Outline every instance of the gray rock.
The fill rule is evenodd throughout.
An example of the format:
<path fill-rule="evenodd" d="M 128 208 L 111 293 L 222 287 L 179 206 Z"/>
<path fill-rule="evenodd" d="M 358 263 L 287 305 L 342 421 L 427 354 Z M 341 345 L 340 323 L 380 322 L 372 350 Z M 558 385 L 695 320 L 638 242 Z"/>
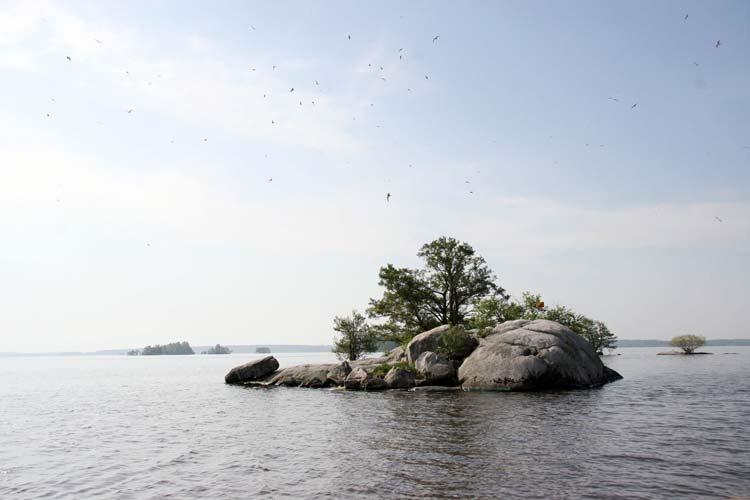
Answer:
<path fill-rule="evenodd" d="M 388 388 L 388 384 L 383 379 L 373 376 L 361 367 L 355 367 L 345 380 L 345 386 L 347 390 L 380 390 Z"/>
<path fill-rule="evenodd" d="M 335 366 L 327 372 L 327 378 L 328 380 L 335 385 L 340 386 L 344 385 L 345 380 L 347 376 L 348 376 L 352 369 L 347 361 L 343 361 L 343 362 Z"/>
<path fill-rule="evenodd" d="M 230 384 L 238 384 L 258 380 L 272 373 L 278 369 L 279 365 L 278 361 L 272 356 L 268 356 L 233 368 L 225 375 L 225 383 Z"/>
<path fill-rule="evenodd" d="M 539 390 L 553 388 L 570 388 L 599 386 L 620 376 L 613 370 L 606 370 L 599 357 L 589 343 L 564 325 L 548 320 L 517 320 L 498 325 L 491 334 L 481 341 L 479 346 L 459 367 L 458 378 L 463 388 L 471 390 L 493 390 L 508 391 Z"/>
<path fill-rule="evenodd" d="M 404 347 L 398 346 L 389 352 L 386 358 L 387 362 L 392 363 L 402 361 L 406 355 L 406 351 Z"/>
<path fill-rule="evenodd" d="M 442 325 L 426 332 L 421 333 L 415 336 L 408 344 L 406 348 L 406 352 L 407 358 L 410 363 L 414 363 L 419 358 L 421 354 L 428 351 L 437 352 L 440 338 L 449 329 L 449 325 Z"/>
<path fill-rule="evenodd" d="M 384 378 L 384 380 L 390 388 L 410 388 L 416 386 L 415 374 L 411 371 L 404 369 L 395 367 L 390 369 Z"/>
<path fill-rule="evenodd" d="M 370 358 L 365 358 L 349 362 L 352 368 L 361 367 L 370 372 L 376 367 L 384 363 L 388 362 L 386 357 L 374 357 Z"/>
<path fill-rule="evenodd" d="M 456 375 L 455 370 L 449 360 L 430 351 L 422 353 L 415 363 L 415 367 L 420 379 L 420 385 L 450 385 L 455 383 Z"/>
<path fill-rule="evenodd" d="M 330 364 L 314 365 L 308 364 L 289 367 L 281 370 L 268 380 L 268 384 L 272 385 L 296 387 L 295 386 L 317 388 L 326 387 L 331 384 L 328 379 L 328 372 L 339 365 Z"/>
<path fill-rule="evenodd" d="M 411 389 L 409 391 L 420 392 L 458 392 L 463 391 L 462 387 L 458 386 L 434 386 L 429 385 L 425 386 L 418 386 Z"/>

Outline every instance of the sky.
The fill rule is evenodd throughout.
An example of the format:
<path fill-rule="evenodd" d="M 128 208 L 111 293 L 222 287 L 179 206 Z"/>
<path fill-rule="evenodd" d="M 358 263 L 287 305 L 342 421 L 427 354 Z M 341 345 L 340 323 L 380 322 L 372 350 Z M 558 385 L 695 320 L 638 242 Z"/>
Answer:
<path fill-rule="evenodd" d="M 272 2 L 220 1 L 42 2 L 0 1 L 0 351 L 36 352 L 127 348 L 186 339 L 193 344 L 329 344 L 334 316 L 367 308 L 368 298 L 380 295 L 377 274 L 381 265 L 417 266 L 419 246 L 445 234 L 470 243 L 497 274 L 499 283 L 517 298 L 526 290 L 540 293 L 547 304 L 562 304 L 607 323 L 620 338 L 663 339 L 689 332 L 713 338 L 750 338 L 744 317 L 750 267 L 750 3 L 743 1 L 692 1 Z"/>

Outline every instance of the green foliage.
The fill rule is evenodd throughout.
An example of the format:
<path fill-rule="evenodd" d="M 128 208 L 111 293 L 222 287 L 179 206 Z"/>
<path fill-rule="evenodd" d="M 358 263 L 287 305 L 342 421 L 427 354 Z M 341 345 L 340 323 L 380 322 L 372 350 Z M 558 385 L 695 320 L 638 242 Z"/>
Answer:
<path fill-rule="evenodd" d="M 685 354 L 692 354 L 698 348 L 704 345 L 706 340 L 705 337 L 696 335 L 680 335 L 682 336 L 677 336 L 671 339 L 670 346 L 681 348 Z"/>
<path fill-rule="evenodd" d="M 163 345 L 146 346 L 141 351 L 141 355 L 191 355 L 195 353 L 188 342 L 184 341 L 182 342 L 176 342 Z"/>
<path fill-rule="evenodd" d="M 469 322 L 469 327 L 486 330 L 506 321 L 521 319 L 548 319 L 564 325 L 580 335 L 590 343 L 597 353 L 602 353 L 604 349 L 615 349 L 617 338 L 603 322 L 594 320 L 576 312 L 565 306 L 559 305 L 549 308 L 545 307 L 540 295 L 524 291 L 520 301 L 515 301 L 502 298 L 491 297 L 483 299 L 477 302 L 474 308 L 475 313 Z"/>
<path fill-rule="evenodd" d="M 437 349 L 439 353 L 449 359 L 458 360 L 462 359 L 469 355 L 478 342 L 460 326 L 455 326 L 448 329 L 440 338 Z"/>
<path fill-rule="evenodd" d="M 334 338 L 334 343 L 333 352 L 341 359 L 346 359 L 352 361 L 361 358 L 365 353 L 374 352 L 377 348 L 377 340 L 371 331 L 371 327 L 367 323 L 364 315 L 353 309 L 351 316 L 334 318 L 334 330 L 341 335 Z"/>
<path fill-rule="evenodd" d="M 402 361 L 392 364 L 388 363 L 384 363 L 377 366 L 373 369 L 372 374 L 374 377 L 384 378 L 387 373 L 393 368 L 403 369 L 411 372 L 416 373 L 416 368 L 407 362 Z"/>
<path fill-rule="evenodd" d="M 396 341 L 401 343 L 417 334 L 443 324 L 460 325 L 465 324 L 475 303 L 484 298 L 493 297 L 504 297 L 504 290 L 495 283 L 496 278 L 482 257 L 477 255 L 471 246 L 452 238 L 442 237 L 424 245 L 417 254 L 425 262 L 422 269 L 397 268 L 391 264 L 381 268 L 379 274 L 379 285 L 385 288 L 381 299 L 371 299 L 368 311 L 369 317 L 386 319 L 385 323 L 374 327 L 379 338 Z"/>
<path fill-rule="evenodd" d="M 134 349 L 127 352 L 128 357 L 129 356 L 137 356 L 141 354 L 140 350 L 136 349 Z"/>
<path fill-rule="evenodd" d="M 217 343 L 214 347 L 210 348 L 206 351 L 205 351 L 201 354 L 231 354 L 232 350 L 228 348 Z"/>

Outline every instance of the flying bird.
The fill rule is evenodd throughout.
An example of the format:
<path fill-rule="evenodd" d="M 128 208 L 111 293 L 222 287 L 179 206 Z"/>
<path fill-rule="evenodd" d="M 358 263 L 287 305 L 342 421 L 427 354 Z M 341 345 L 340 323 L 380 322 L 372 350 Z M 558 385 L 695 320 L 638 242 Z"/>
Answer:
<path fill-rule="evenodd" d="M 382 77 L 380 77 L 381 80 L 386 81 L 386 78 Z"/>
<path fill-rule="evenodd" d="M 608 97 L 608 99 L 616 102 L 619 102 L 619 99 L 611 97 Z"/>
<path fill-rule="evenodd" d="M 391 194 L 388 192 L 386 196 L 386 201 L 389 202 L 391 197 Z"/>
<path fill-rule="evenodd" d="M 275 121 L 273 120 L 271 120 L 272 125 L 276 124 L 275 123 Z"/>
<path fill-rule="evenodd" d="M 693 62 L 693 63 L 697 68 L 699 65 L 699 63 L 697 62 Z"/>
<path fill-rule="evenodd" d="M 256 29 L 255 27 L 251 25 L 250 27 L 252 31 L 255 31 Z"/>
<path fill-rule="evenodd" d="M 437 41 L 438 40 L 440 35 L 435 35 L 437 36 L 434 36 L 432 40 L 433 42 L 433 43 Z"/>
<path fill-rule="evenodd" d="M 68 61 L 72 61 L 71 57 L 70 56 L 66 56 L 66 58 Z"/>
<path fill-rule="evenodd" d="M 635 108 L 638 104 L 639 103 L 634 103 L 631 107 L 631 109 Z"/>
<path fill-rule="evenodd" d="M 314 83 L 317 87 L 319 84 L 320 83 L 316 80 L 314 80 Z"/>
<path fill-rule="evenodd" d="M 132 114 L 133 110 L 134 109 L 129 109 L 127 112 L 128 114 Z"/>
<path fill-rule="evenodd" d="M 398 52 L 402 52 L 403 48 L 399 48 Z"/>
<path fill-rule="evenodd" d="M 721 44 L 720 38 L 719 41 L 718 39 L 715 45 L 715 48 L 719 48 L 719 47 Z"/>
<path fill-rule="evenodd" d="M 714 216 L 714 220 L 715 219 L 719 222 L 723 222 L 723 220 L 717 216 Z"/>
<path fill-rule="evenodd" d="M 276 66 L 277 65 L 273 65 L 272 68 L 272 70 L 275 70 Z"/>
<path fill-rule="evenodd" d="M 102 44 L 102 42 L 100 40 L 96 39 L 95 40 L 98 44 Z"/>
<path fill-rule="evenodd" d="M 290 92 L 294 92 L 294 88 L 292 87 L 289 92 L 292 93 Z"/>
<path fill-rule="evenodd" d="M 425 79 L 428 80 L 429 80 L 429 79 L 428 75 L 425 75 Z"/>
<path fill-rule="evenodd" d="M 690 14 L 686 14 L 684 17 L 684 21 L 686 21 L 688 19 L 689 15 Z"/>
<path fill-rule="evenodd" d="M 383 66 L 381 66 L 378 68 L 382 71 L 383 70 Z"/>
<path fill-rule="evenodd" d="M 399 59 L 402 60 L 402 55 L 399 55 Z"/>
<path fill-rule="evenodd" d="M 351 35 L 348 35 L 348 40 L 351 40 Z"/>
<path fill-rule="evenodd" d="M 269 177 L 268 182 L 272 182 L 273 180 L 274 179 L 270 178 Z"/>

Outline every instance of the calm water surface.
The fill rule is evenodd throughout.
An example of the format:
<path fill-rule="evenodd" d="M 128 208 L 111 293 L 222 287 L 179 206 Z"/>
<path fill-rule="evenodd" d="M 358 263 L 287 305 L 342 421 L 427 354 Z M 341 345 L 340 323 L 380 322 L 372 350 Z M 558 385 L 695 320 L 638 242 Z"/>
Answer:
<path fill-rule="evenodd" d="M 85 356 L 81 357 L 0 358 L 0 498 L 115 498 L 119 499 L 297 497 L 444 498 L 709 498 L 750 497 L 750 347 L 713 347 L 705 350 L 738 354 L 685 357 L 655 356 L 660 349 L 620 349 L 621 355 L 604 359 L 626 379 L 596 390 L 521 394 L 467 393 L 359 393 L 306 389 L 256 389 L 226 386 L 222 378 L 228 369 L 255 355 L 168 357 Z M 330 354 L 282 355 L 277 356 L 282 365 L 333 360 Z"/>

